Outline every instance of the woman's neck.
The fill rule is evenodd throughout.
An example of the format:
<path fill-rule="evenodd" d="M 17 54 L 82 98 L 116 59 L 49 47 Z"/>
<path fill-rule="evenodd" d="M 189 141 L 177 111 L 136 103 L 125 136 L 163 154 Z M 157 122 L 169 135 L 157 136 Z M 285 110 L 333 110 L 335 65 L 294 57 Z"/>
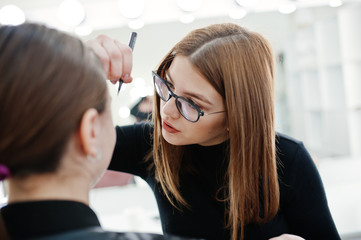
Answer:
<path fill-rule="evenodd" d="M 8 203 L 29 201 L 52 200 L 68 200 L 81 202 L 85 204 L 89 205 L 89 196 L 90 186 L 89 181 L 80 176 L 61 176 L 54 174 L 38 174 L 30 176 L 25 178 L 21 178 L 11 177 L 9 180 L 9 196 Z"/>

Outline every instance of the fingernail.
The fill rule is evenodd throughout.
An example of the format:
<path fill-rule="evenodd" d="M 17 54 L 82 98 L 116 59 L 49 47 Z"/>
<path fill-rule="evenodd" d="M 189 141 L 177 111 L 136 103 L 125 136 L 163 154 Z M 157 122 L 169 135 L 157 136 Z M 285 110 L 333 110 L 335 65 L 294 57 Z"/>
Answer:
<path fill-rule="evenodd" d="M 129 80 L 130 79 L 130 75 L 129 74 L 125 74 L 123 78 L 125 80 Z"/>

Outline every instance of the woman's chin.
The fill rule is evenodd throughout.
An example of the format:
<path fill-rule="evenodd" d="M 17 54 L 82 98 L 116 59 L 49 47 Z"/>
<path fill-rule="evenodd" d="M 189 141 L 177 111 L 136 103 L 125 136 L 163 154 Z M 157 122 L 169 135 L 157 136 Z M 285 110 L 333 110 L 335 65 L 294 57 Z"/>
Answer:
<path fill-rule="evenodd" d="M 163 129 L 162 130 L 162 135 L 165 141 L 172 145 L 178 146 L 185 145 L 186 145 L 186 144 L 182 142 L 179 138 L 179 136 L 175 136 L 175 135 L 169 133 Z"/>

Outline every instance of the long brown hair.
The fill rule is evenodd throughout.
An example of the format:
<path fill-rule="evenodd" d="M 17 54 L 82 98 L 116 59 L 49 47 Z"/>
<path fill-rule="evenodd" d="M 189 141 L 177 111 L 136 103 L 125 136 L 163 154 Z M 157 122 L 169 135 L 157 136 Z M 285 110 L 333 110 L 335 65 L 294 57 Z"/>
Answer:
<path fill-rule="evenodd" d="M 95 108 L 101 113 L 105 108 L 107 97 L 106 77 L 101 63 L 97 56 L 78 39 L 71 36 L 38 24 L 25 23 L 19 26 L 4 26 L 0 27 L 0 159 L 0 163 L 6 165 L 10 170 L 12 176 L 22 177 L 31 174 L 55 171 L 69 138 L 79 125 L 83 113 L 90 108 Z"/>
<path fill-rule="evenodd" d="M 249 223 L 263 223 L 268 221 L 276 215 L 279 205 L 279 191 L 276 160 L 274 118 L 274 77 L 273 54 L 269 43 L 260 35 L 234 24 L 217 24 L 195 30 L 190 33 L 172 48 L 159 65 L 157 72 L 160 76 L 165 77 L 165 72 L 170 66 L 175 56 L 179 54 L 187 57 L 196 69 L 207 79 L 223 98 L 227 111 L 227 123 L 229 130 L 229 163 L 224 186 L 227 190 L 228 195 L 225 200 L 227 221 L 226 227 L 231 229 L 233 239 L 243 239 L 244 233 L 244 226 Z M 179 191 L 179 175 L 185 150 L 184 146 L 175 146 L 166 142 L 161 134 L 160 100 L 155 93 L 154 110 L 154 149 L 153 154 L 156 176 L 170 202 L 176 207 L 188 205 Z"/>

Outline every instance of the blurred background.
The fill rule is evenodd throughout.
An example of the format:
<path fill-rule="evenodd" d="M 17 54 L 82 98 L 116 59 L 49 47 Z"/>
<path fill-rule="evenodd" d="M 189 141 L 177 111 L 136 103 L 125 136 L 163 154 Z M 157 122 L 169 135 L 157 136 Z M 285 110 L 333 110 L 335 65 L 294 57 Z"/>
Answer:
<path fill-rule="evenodd" d="M 117 95 L 117 85 L 109 84 L 109 90 L 113 98 L 112 106 L 114 123 L 118 125 L 132 124 L 137 121 L 142 121 L 148 112 L 153 91 L 151 73 L 170 48 L 191 30 L 214 23 L 233 22 L 260 33 L 269 40 L 274 50 L 276 66 L 276 130 L 303 141 L 316 162 L 325 186 L 330 208 L 339 231 L 343 239 L 361 239 L 361 61 L 361 0 L 196 0 L 30 0 L 0 0 L 0 24 L 19 24 L 25 21 L 39 22 L 77 36 L 86 41 L 102 33 L 127 44 L 132 31 L 139 32 L 134 51 L 133 84 L 123 84 L 121 92 Z M 161 232 L 159 217 L 155 200 L 148 186 L 141 180 L 130 175 L 108 172 L 92 192 L 91 197 L 91 205 L 98 214 L 104 228 L 119 231 L 136 231 Z M 1 186 L 0 196 L 4 196 L 6 186 Z M 6 203 L 6 197 L 1 197 L 1 201 Z"/>

